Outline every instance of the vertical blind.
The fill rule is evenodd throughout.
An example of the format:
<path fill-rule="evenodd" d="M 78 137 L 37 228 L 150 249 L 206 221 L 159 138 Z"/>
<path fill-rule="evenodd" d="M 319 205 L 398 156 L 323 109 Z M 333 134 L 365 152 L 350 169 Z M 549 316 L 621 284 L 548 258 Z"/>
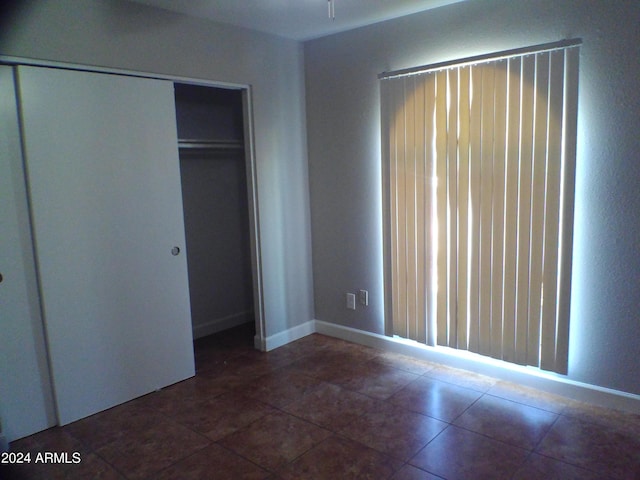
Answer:
<path fill-rule="evenodd" d="M 515 363 L 566 373 L 568 354 L 569 309 L 579 50 L 575 44 L 464 62 L 455 65 L 381 77 L 385 214 L 385 260 L 387 333 L 429 344 L 463 349 Z"/>

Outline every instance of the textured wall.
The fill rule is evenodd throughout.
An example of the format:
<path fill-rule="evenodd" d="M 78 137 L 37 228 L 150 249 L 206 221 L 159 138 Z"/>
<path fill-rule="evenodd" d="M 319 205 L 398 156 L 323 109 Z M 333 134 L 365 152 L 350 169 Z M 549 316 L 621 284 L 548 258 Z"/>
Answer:
<path fill-rule="evenodd" d="M 308 153 L 310 180 L 316 318 L 377 333 L 384 333 L 382 260 L 379 89 L 377 73 L 578 37 L 584 39 L 581 51 L 574 253 L 569 378 L 580 381 L 640 394 L 640 361 L 636 355 L 640 339 L 640 198 L 638 187 L 640 183 L 640 84 L 640 3 L 635 1 L 539 0 L 473 0 L 305 43 Z M 370 307 L 346 311 L 343 293 L 361 288 L 370 290 Z"/>

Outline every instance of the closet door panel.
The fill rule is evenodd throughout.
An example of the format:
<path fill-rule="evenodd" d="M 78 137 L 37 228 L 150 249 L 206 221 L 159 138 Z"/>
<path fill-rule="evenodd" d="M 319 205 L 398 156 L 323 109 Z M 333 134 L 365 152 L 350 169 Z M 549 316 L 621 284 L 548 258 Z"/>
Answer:
<path fill-rule="evenodd" d="M 45 322 L 59 421 L 63 425 L 194 375 L 194 367 L 174 102 L 172 82 L 113 75 L 34 67 L 19 67 L 19 90 L 23 120 L 25 152 Z M 178 256 L 171 253 L 174 246 L 180 249 Z"/>
<path fill-rule="evenodd" d="M 2 433 L 11 441 L 41 431 L 55 424 L 55 413 L 48 368 L 42 321 L 40 311 L 24 175 L 15 91 L 13 67 L 2 65 L 0 69 L 0 284 L 0 419 L 2 423 Z"/>

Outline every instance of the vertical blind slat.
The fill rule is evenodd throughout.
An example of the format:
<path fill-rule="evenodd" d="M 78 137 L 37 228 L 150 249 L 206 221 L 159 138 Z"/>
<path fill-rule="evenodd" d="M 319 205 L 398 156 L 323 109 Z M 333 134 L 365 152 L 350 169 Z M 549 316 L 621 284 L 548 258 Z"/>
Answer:
<path fill-rule="evenodd" d="M 533 122 L 535 67 L 535 56 L 531 55 L 523 58 L 522 63 L 521 84 L 522 88 L 521 97 L 520 136 L 520 165 L 518 186 L 519 190 L 518 196 L 517 261 L 517 273 L 516 288 L 517 292 L 516 305 L 516 363 L 527 364 L 527 349 L 529 302 L 530 245 L 531 194 L 532 180 Z"/>
<path fill-rule="evenodd" d="M 556 321 L 557 293 L 558 249 L 560 198 L 560 181 L 562 138 L 563 119 L 562 115 L 563 95 L 564 55 L 562 50 L 551 52 L 550 57 L 548 122 L 546 181 L 545 229 L 543 274 L 544 296 L 543 300 L 541 337 L 541 368 L 551 370 L 555 369 L 556 337 Z"/>
<path fill-rule="evenodd" d="M 469 246 L 468 239 L 469 217 L 469 129 L 470 119 L 469 96 L 469 67 L 459 69 L 458 123 L 459 127 L 458 150 L 458 246 L 457 297 L 458 301 L 457 324 L 458 324 L 456 346 L 460 349 L 468 349 L 467 333 L 468 329 L 468 296 L 469 292 L 468 271 L 468 258 Z"/>
<path fill-rule="evenodd" d="M 405 333 L 405 335 L 409 335 L 408 326 L 408 284 L 407 261 L 408 252 L 407 249 L 407 222 L 408 218 L 407 211 L 407 154 L 407 113 L 405 109 L 402 113 L 401 125 L 403 129 L 399 132 L 398 145 L 401 146 L 398 153 L 398 167 L 399 189 L 398 200 L 399 222 L 400 228 L 398 234 L 398 242 L 401 247 L 401 255 L 399 261 L 399 275 L 401 282 L 400 296 L 402 300 L 400 313 Z M 407 98 L 407 86 L 405 82 L 402 92 L 402 104 L 406 106 Z"/>
<path fill-rule="evenodd" d="M 572 263 L 571 248 L 573 237 L 573 228 L 573 203 L 575 183 L 575 164 L 577 131 L 578 75 L 579 49 L 575 48 L 565 50 L 564 102 L 563 111 L 564 118 L 562 164 L 562 172 L 561 176 L 563 197 L 561 208 L 562 215 L 561 224 L 562 228 L 560 248 L 560 270 L 558 278 L 559 284 L 558 312 L 556 363 L 555 372 L 567 374 L 568 364 L 569 326 L 570 311 L 571 267 Z"/>
<path fill-rule="evenodd" d="M 516 357 L 515 332 L 516 319 L 515 314 L 516 294 L 517 296 L 516 282 L 517 229 L 518 183 L 520 160 L 520 153 L 519 149 L 520 141 L 520 107 L 521 93 L 520 86 L 521 58 L 509 59 L 508 66 L 508 95 L 507 126 L 507 138 L 505 164 L 505 176 L 504 257 L 503 322 L 503 360 L 514 362 Z"/>
<path fill-rule="evenodd" d="M 437 254 L 437 299 L 436 303 L 437 315 L 437 344 L 442 345 L 448 345 L 448 291 L 447 287 L 448 273 L 447 253 L 448 249 L 447 242 L 448 237 L 447 226 L 447 195 L 448 183 L 446 159 L 447 155 L 447 113 L 446 109 L 447 75 L 445 71 L 436 73 L 435 118 L 435 127 L 437 196 L 437 227 L 438 231 Z"/>
<path fill-rule="evenodd" d="M 397 223 L 396 222 L 395 238 L 397 248 L 395 258 L 395 271 L 397 282 L 395 287 L 397 300 L 395 321 L 399 335 L 407 336 L 406 321 L 406 296 L 405 245 L 405 221 L 406 217 L 404 201 L 404 176 L 405 114 L 403 106 L 405 101 L 404 92 L 404 82 L 398 82 L 395 91 L 396 106 L 397 105 L 395 125 L 395 166 L 396 187 L 394 198 L 395 202 Z"/>
<path fill-rule="evenodd" d="M 496 358 L 502 358 L 503 317 L 502 313 L 503 299 L 503 273 L 504 217 L 505 163 L 506 125 L 506 109 L 507 105 L 506 92 L 507 62 L 503 60 L 497 63 L 495 70 L 494 104 L 495 104 L 494 123 L 493 174 L 494 173 L 492 203 L 493 219 L 492 236 L 491 319 L 491 355 Z"/>
<path fill-rule="evenodd" d="M 382 183 L 382 195 L 383 205 L 387 206 L 383 210 L 383 228 L 385 233 L 383 236 L 383 283 L 387 286 L 384 290 L 384 315 L 387 320 L 385 323 L 385 335 L 389 336 L 394 335 L 393 314 L 393 294 L 392 289 L 394 284 L 391 264 L 391 259 L 393 252 L 393 248 L 391 244 L 391 239 L 393 228 L 390 196 L 391 184 L 391 174 L 390 170 L 392 158 L 391 154 L 390 135 L 392 124 L 390 117 L 390 113 L 392 111 L 391 101 L 390 86 L 392 82 L 381 82 L 380 86 L 381 100 L 381 130 L 386 133 L 381 136 L 381 150 L 383 161 L 381 167 L 382 178 L 389 180 Z"/>
<path fill-rule="evenodd" d="M 457 312 L 458 308 L 457 291 L 458 235 L 457 237 L 458 191 L 457 184 L 458 174 L 458 68 L 447 71 L 447 154 L 446 164 L 447 170 L 447 238 L 446 244 L 447 248 L 447 292 L 448 328 L 449 332 L 447 344 L 455 348 L 457 337 Z"/>
<path fill-rule="evenodd" d="M 426 344 L 426 307 L 427 301 L 426 288 L 427 260 L 428 253 L 426 248 L 427 240 L 425 226 L 427 202 L 426 195 L 427 189 L 425 121 L 425 82 L 420 79 L 416 79 L 414 96 L 415 100 L 415 122 L 414 126 L 415 134 L 415 157 L 416 167 L 415 171 L 416 179 L 416 224 L 415 229 L 416 247 L 416 276 L 414 289 L 416 298 L 415 331 L 415 340 Z"/>
<path fill-rule="evenodd" d="M 405 192 L 405 199 L 406 217 L 405 222 L 406 240 L 406 251 L 407 301 L 407 329 L 409 338 L 416 338 L 416 284 L 415 280 L 417 276 L 416 252 L 417 248 L 416 241 L 416 166 L 415 123 L 415 78 L 409 78 L 405 84 Z"/>
<path fill-rule="evenodd" d="M 397 145 L 396 139 L 398 127 L 396 123 L 396 117 L 399 104 L 396 98 L 398 86 L 398 82 L 394 81 L 386 82 L 386 89 L 382 92 L 387 94 L 387 100 L 385 103 L 387 106 L 387 113 L 391 118 L 388 122 L 388 151 L 389 158 L 388 165 L 389 179 L 387 196 L 388 194 L 389 209 L 388 222 L 390 230 L 388 235 L 389 241 L 389 258 L 388 263 L 390 271 L 391 283 L 390 287 L 391 291 L 391 306 L 393 330 L 394 334 L 402 335 L 398 325 L 399 309 L 399 303 L 398 290 L 399 280 L 397 272 L 397 260 L 399 249 L 397 242 L 398 219 L 397 204 L 397 173 L 396 169 L 397 159 L 396 157 Z"/>
<path fill-rule="evenodd" d="M 494 69 L 488 66 L 481 66 L 483 76 L 482 85 L 481 142 L 482 140 L 481 167 L 480 212 L 480 301 L 479 334 L 479 353 L 486 355 L 491 355 L 491 332 L 490 328 L 491 310 L 491 282 L 492 212 L 491 198 L 493 194 L 493 137 L 494 115 Z"/>
<path fill-rule="evenodd" d="M 427 343 L 432 346 L 436 344 L 436 322 L 433 320 L 437 318 L 437 242 L 438 238 L 437 223 L 437 185 L 435 137 L 435 105 L 436 79 L 434 75 L 424 76 L 425 90 L 425 140 L 427 183 L 427 208 L 425 214 L 425 225 L 428 241 L 426 245 L 427 253 L 427 274 L 426 279 L 427 317 L 429 321 L 427 327 Z"/>
<path fill-rule="evenodd" d="M 540 342 L 542 283 L 543 242 L 544 228 L 545 177 L 546 156 L 548 89 L 549 57 L 547 53 L 536 54 L 535 104 L 532 193 L 530 264 L 530 277 L 529 281 L 530 289 L 529 307 L 528 354 L 527 364 L 539 366 L 540 358 Z"/>
<path fill-rule="evenodd" d="M 473 352 L 479 352 L 480 291 L 480 213 L 481 165 L 482 145 L 481 141 L 482 97 L 483 90 L 482 85 L 482 69 L 478 67 L 470 67 L 471 108 L 470 117 L 470 177 L 469 181 L 470 187 L 470 207 L 469 214 L 471 218 L 469 241 L 469 275 L 470 279 L 469 288 L 469 350 Z"/>

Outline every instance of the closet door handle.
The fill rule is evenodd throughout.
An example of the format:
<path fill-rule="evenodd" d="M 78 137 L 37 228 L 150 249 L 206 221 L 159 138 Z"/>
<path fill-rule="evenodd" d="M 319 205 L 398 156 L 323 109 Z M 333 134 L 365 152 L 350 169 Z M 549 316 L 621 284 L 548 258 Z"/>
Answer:
<path fill-rule="evenodd" d="M 171 254 L 174 256 L 176 256 L 180 254 L 180 248 L 178 246 L 174 246 L 171 250 Z"/>

